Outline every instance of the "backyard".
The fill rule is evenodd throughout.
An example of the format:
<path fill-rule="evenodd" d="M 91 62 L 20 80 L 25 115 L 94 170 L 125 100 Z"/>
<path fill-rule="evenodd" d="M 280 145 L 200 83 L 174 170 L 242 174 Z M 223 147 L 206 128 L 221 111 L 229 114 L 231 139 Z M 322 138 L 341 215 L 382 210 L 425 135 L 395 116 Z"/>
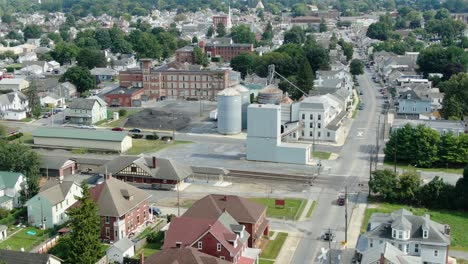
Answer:
<path fill-rule="evenodd" d="M 167 142 L 160 140 L 154 140 L 138 139 L 134 139 L 132 143 L 132 148 L 128 150 L 126 154 L 131 155 L 137 155 L 143 153 L 151 152 L 155 152 L 160 150 L 164 148 L 171 147 L 175 145 L 186 144 L 193 143 L 189 141 L 175 141 Z"/>
<path fill-rule="evenodd" d="M 459 250 L 468 252 L 468 237 L 466 234 L 466 230 L 468 230 L 468 212 L 454 211 L 431 210 L 423 208 L 415 208 L 405 205 L 382 203 L 374 203 L 369 205 L 365 212 L 363 223 L 361 227 L 361 233 L 365 232 L 371 215 L 374 213 L 389 213 L 399 209 L 404 208 L 416 215 L 420 215 L 429 214 L 431 219 L 436 222 L 450 225 L 451 229 L 451 250 Z"/>
<path fill-rule="evenodd" d="M 282 232 L 278 232 L 274 240 L 267 240 L 266 243 L 266 247 L 264 247 L 260 255 L 260 263 L 264 263 L 265 264 L 270 263 L 274 263 L 275 259 L 277 258 L 282 247 L 288 235 L 287 233 Z"/>
<path fill-rule="evenodd" d="M 24 249 L 24 251 L 29 251 L 33 249 L 33 248 L 49 238 L 49 234 L 48 230 L 44 230 L 44 231 L 34 227 L 28 227 L 20 230 L 16 234 L 9 233 L 10 236 L 5 240 L 0 242 L 0 249 L 19 250 Z M 10 230 L 14 232 L 18 230 Z"/>
<path fill-rule="evenodd" d="M 303 199 L 285 199 L 285 206 L 275 206 L 275 198 L 248 198 L 251 200 L 267 206 L 267 217 L 278 218 L 287 218 L 297 220 L 301 215 L 307 202 Z"/>

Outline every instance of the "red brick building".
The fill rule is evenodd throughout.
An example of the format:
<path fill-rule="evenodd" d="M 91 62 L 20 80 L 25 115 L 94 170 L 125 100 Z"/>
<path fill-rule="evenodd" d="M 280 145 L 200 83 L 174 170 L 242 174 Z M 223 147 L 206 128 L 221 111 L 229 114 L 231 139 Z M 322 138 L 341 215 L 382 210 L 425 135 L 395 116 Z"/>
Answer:
<path fill-rule="evenodd" d="M 269 231 L 269 222 L 266 218 L 266 207 L 262 205 L 241 197 L 233 195 L 218 195 L 212 194 L 204 197 L 196 202 L 184 213 L 183 217 L 195 217 L 200 218 L 215 219 L 225 212 L 229 213 L 238 223 L 244 226 L 246 231 L 250 234 L 248 241 L 248 247 L 258 247 L 260 240 L 263 235 L 268 235 Z"/>
<path fill-rule="evenodd" d="M 242 53 L 254 52 L 254 48 L 253 44 L 248 44 L 226 43 L 213 43 L 213 42 L 205 44 L 202 42 L 199 43 L 205 53 L 207 53 L 208 57 L 221 57 L 225 61 L 229 62 L 235 57 Z"/>
<path fill-rule="evenodd" d="M 141 107 L 141 100 L 147 99 L 141 96 L 145 94 L 143 88 L 123 87 L 119 87 L 105 94 L 105 99 L 106 103 L 110 106 L 123 107 Z"/>
<path fill-rule="evenodd" d="M 188 45 L 179 49 L 175 51 L 176 62 L 183 63 L 187 62 L 185 63 L 193 64 L 195 63 L 194 48 L 196 46 L 192 45 Z"/>
<path fill-rule="evenodd" d="M 151 60 L 142 60 L 142 70 L 131 70 L 121 71 L 119 76 L 120 82 L 120 86 L 125 87 L 144 87 L 144 98 L 152 99 L 175 98 L 186 99 L 191 98 L 215 100 L 218 92 L 229 86 L 229 71 L 225 69 L 214 70 L 204 69 L 199 65 L 192 65 L 175 61 L 153 69 Z"/>
<path fill-rule="evenodd" d="M 127 237 L 145 224 L 150 219 L 149 210 L 149 197 L 151 196 L 144 191 L 117 179 L 107 176 L 104 183 L 97 185 L 90 190 L 92 199 L 97 202 L 99 210 L 98 213 L 101 219 L 101 239 L 109 241 L 117 241 L 122 238 Z"/>
<path fill-rule="evenodd" d="M 183 248 L 171 248 L 162 250 L 150 256 L 146 259 L 144 261 L 145 264 L 150 264 L 173 263 L 186 263 L 190 262 L 190 264 L 230 264 L 231 262 L 224 260 L 215 257 L 199 251 L 192 247 L 187 247 Z"/>

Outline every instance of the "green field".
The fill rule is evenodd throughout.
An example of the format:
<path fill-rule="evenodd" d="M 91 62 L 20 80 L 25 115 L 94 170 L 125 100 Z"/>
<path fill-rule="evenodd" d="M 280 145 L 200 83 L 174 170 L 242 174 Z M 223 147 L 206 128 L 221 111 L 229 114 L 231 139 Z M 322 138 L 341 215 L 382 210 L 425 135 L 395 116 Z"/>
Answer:
<path fill-rule="evenodd" d="M 278 233 L 275 240 L 270 240 L 266 248 L 261 252 L 260 257 L 260 258 L 272 260 L 270 259 L 276 259 L 288 235 L 289 234 L 281 232 L 279 233 Z"/>
<path fill-rule="evenodd" d="M 13 142 L 29 144 L 33 144 L 33 138 L 32 133 L 29 133 L 25 132 L 24 134 L 23 132 L 23 136 L 14 140 L 13 141 Z"/>
<path fill-rule="evenodd" d="M 332 153 L 328 152 L 315 151 L 314 153 L 313 151 L 313 158 L 315 159 L 324 160 L 328 160 L 330 157 Z"/>
<path fill-rule="evenodd" d="M 274 261 L 273 260 L 259 259 L 259 264 L 274 264 Z"/>
<path fill-rule="evenodd" d="M 429 214 L 432 220 L 442 224 L 446 224 L 450 225 L 451 229 L 451 249 L 455 250 L 468 251 L 468 238 L 467 234 L 468 226 L 468 212 L 454 211 L 442 211 L 430 210 L 422 208 L 413 208 L 409 206 L 403 205 L 383 203 L 369 204 L 377 208 L 367 208 L 364 216 L 363 223 L 361 227 L 361 233 L 365 232 L 369 220 L 372 213 L 389 213 L 399 209 L 404 208 L 410 211 L 416 215 L 420 215 Z"/>
<path fill-rule="evenodd" d="M 42 230 L 32 227 L 28 227 L 23 229 L 17 233 L 9 237 L 5 240 L 0 242 L 0 249 L 19 250 L 23 249 L 28 252 L 36 246 L 48 239 L 49 235 L 47 230 L 42 231 Z M 37 235 L 29 235 L 25 233 L 30 230 L 36 231 Z M 7 234 L 10 235 L 12 234 Z"/>
<path fill-rule="evenodd" d="M 143 153 L 151 152 L 155 152 L 160 150 L 164 148 L 171 147 L 175 145 L 186 144 L 193 143 L 189 141 L 175 141 L 167 143 L 165 141 L 159 140 L 134 139 L 132 143 L 132 148 L 128 150 L 126 154 L 131 155 L 137 155 Z"/>
<path fill-rule="evenodd" d="M 308 211 L 306 215 L 306 216 L 308 219 L 311 215 L 316 205 L 316 201 L 314 200 L 311 205 L 311 206 Z"/>
<path fill-rule="evenodd" d="M 142 252 L 144 253 L 145 258 L 146 258 L 155 253 L 159 251 L 161 246 L 159 243 L 147 243 L 144 247 L 139 250 L 138 251 L 134 256 L 135 259 L 139 259 Z"/>
<path fill-rule="evenodd" d="M 278 218 L 284 218 L 297 220 L 301 215 L 306 203 L 305 199 L 285 199 L 285 207 L 279 207 L 275 206 L 275 198 L 248 198 L 251 200 L 267 206 L 267 217 Z"/>
<path fill-rule="evenodd" d="M 412 166 L 407 164 L 397 163 L 397 168 L 405 170 L 418 170 L 430 172 L 444 172 L 458 174 L 462 174 L 463 172 L 463 168 L 420 168 Z M 392 170 L 394 167 L 394 163 L 390 161 L 386 161 L 385 160 L 384 165 L 391 167 Z"/>

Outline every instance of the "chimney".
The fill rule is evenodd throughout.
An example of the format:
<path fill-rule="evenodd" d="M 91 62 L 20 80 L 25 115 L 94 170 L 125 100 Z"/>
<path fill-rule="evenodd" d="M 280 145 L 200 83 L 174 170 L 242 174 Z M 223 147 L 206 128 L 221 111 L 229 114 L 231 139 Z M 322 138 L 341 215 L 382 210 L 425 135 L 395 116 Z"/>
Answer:
<path fill-rule="evenodd" d="M 444 228 L 444 233 L 449 236 L 450 236 L 450 233 L 451 229 L 449 225 L 445 225 Z"/>
<path fill-rule="evenodd" d="M 140 255 L 140 259 L 139 262 L 140 264 L 144 264 L 144 252 L 142 251 Z"/>
<path fill-rule="evenodd" d="M 152 164 L 154 169 L 158 168 L 157 167 L 157 158 L 156 157 L 152 157 Z"/>

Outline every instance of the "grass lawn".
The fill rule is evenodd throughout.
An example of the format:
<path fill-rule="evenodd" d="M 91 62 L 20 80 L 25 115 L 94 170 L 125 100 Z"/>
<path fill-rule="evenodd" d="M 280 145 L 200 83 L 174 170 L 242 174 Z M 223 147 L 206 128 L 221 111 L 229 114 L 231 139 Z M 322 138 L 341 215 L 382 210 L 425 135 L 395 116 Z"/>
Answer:
<path fill-rule="evenodd" d="M 27 118 L 21 119 L 20 122 L 29 122 L 33 120 L 32 118 L 28 117 Z"/>
<path fill-rule="evenodd" d="M 104 127 L 114 127 L 123 126 L 123 121 L 128 118 L 128 117 L 141 111 L 142 110 L 135 110 L 131 109 L 133 110 L 127 110 L 127 114 L 124 116 L 119 116 L 119 119 L 111 122 L 107 123 L 101 121 L 96 124 L 97 125 L 101 125 Z M 112 119 L 113 115 L 114 112 L 118 112 L 120 110 L 113 110 L 109 112 L 108 118 Z"/>
<path fill-rule="evenodd" d="M 33 138 L 32 133 L 29 133 L 25 132 L 24 134 L 23 132 L 23 136 L 14 140 L 13 141 L 13 142 L 29 144 L 33 144 Z"/>
<path fill-rule="evenodd" d="M 287 218 L 297 220 L 301 215 L 306 203 L 305 199 L 285 199 L 285 207 L 279 207 L 275 206 L 275 198 L 248 198 L 251 200 L 267 206 L 267 217 L 278 218 Z"/>
<path fill-rule="evenodd" d="M 0 249 L 20 250 L 23 247 L 25 251 L 29 252 L 33 247 L 38 246 L 42 242 L 48 239 L 49 235 L 47 230 L 44 230 L 44 235 L 42 230 L 32 227 L 28 227 L 23 229 L 17 233 L 11 236 L 6 240 L 0 242 Z M 38 233 L 35 235 L 29 235 L 25 233 L 30 230 L 34 230 Z"/>
<path fill-rule="evenodd" d="M 270 260 L 263 259 L 259 259 L 259 264 L 274 264 L 274 261 Z"/>
<path fill-rule="evenodd" d="M 311 205 L 311 206 L 308 211 L 306 215 L 306 216 L 308 219 L 311 215 L 316 205 L 316 201 L 314 200 Z"/>
<path fill-rule="evenodd" d="M 330 152 L 326 152 L 317 151 L 313 152 L 313 157 L 316 159 L 324 160 L 328 160 L 330 158 L 331 154 Z"/>
<path fill-rule="evenodd" d="M 462 174 L 463 172 L 463 168 L 420 168 L 412 166 L 407 164 L 397 163 L 397 168 L 404 169 L 412 169 L 431 172 L 444 172 L 458 174 Z M 392 170 L 394 166 L 394 163 L 390 161 L 386 161 L 385 160 L 384 165 L 391 166 Z"/>
<path fill-rule="evenodd" d="M 451 229 L 451 249 L 454 250 L 468 251 L 468 237 L 466 233 L 468 229 L 468 212 L 454 211 L 440 211 L 430 210 L 422 208 L 414 208 L 404 205 L 381 203 L 371 204 L 377 207 L 375 208 L 367 208 L 364 215 L 363 224 L 361 227 L 361 232 L 365 232 L 368 222 L 372 213 L 389 213 L 399 209 L 404 208 L 410 211 L 416 215 L 420 215 L 429 214 L 432 220 L 442 224 L 446 224 L 450 225 Z"/>
<path fill-rule="evenodd" d="M 139 250 L 138 251 L 134 256 L 135 259 L 139 259 L 140 256 L 143 251 L 145 258 L 146 258 L 160 250 L 161 244 L 159 243 L 147 243 L 144 247 Z"/>
<path fill-rule="evenodd" d="M 358 95 L 357 100 L 358 98 L 358 102 L 355 109 L 354 110 L 352 116 L 352 118 L 355 118 L 359 110 L 358 108 L 359 108 L 361 101 Z"/>
<path fill-rule="evenodd" d="M 268 242 L 268 244 L 265 249 L 261 252 L 260 257 L 260 258 L 269 259 L 276 259 L 288 235 L 287 233 L 280 232 L 276 237 L 276 239 Z"/>
<path fill-rule="evenodd" d="M 135 155 L 148 152 L 153 152 L 158 151 L 164 148 L 170 147 L 174 145 L 193 143 L 189 141 L 177 141 L 169 143 L 164 142 L 166 141 L 158 140 L 135 139 L 134 139 L 132 143 L 133 144 L 132 148 L 128 150 L 126 154 L 131 155 Z"/>

